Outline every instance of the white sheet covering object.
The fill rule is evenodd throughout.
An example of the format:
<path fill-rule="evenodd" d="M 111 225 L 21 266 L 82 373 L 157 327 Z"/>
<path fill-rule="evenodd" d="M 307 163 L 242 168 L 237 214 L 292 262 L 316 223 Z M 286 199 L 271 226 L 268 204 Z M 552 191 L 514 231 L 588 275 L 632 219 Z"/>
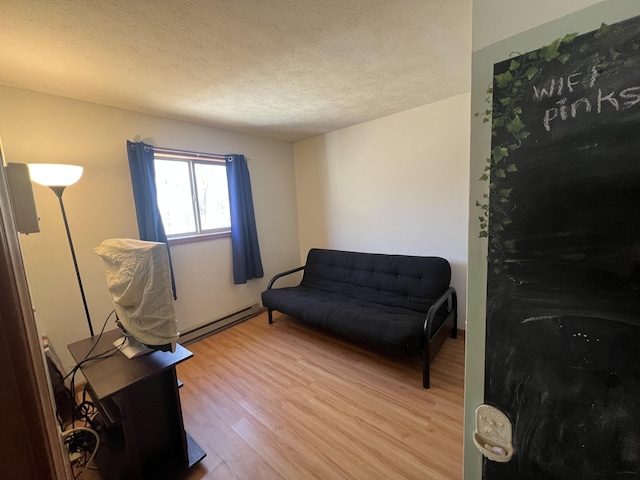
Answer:
<path fill-rule="evenodd" d="M 107 285 L 115 305 L 115 309 L 122 325 L 139 342 L 151 345 L 159 345 L 176 342 L 178 338 L 177 323 L 174 307 L 169 263 L 166 245 L 162 243 L 137 240 L 116 238 L 106 240 L 94 248 L 94 252 L 102 258 L 106 271 Z"/>

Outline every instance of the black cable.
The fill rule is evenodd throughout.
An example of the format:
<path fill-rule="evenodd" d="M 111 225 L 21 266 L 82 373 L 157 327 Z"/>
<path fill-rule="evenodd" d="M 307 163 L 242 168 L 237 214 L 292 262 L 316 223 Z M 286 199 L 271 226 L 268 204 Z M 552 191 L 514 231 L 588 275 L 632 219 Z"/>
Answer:
<path fill-rule="evenodd" d="M 84 425 L 85 427 L 89 426 L 93 429 L 93 423 L 92 419 L 98 411 L 97 406 L 92 402 L 87 399 L 87 385 L 86 383 L 84 389 L 83 387 L 82 401 L 76 408 L 77 415 L 79 420 L 84 421 Z"/>
<path fill-rule="evenodd" d="M 77 372 L 83 364 L 89 361 L 104 358 L 106 358 L 116 352 L 111 352 L 112 349 L 92 357 L 88 357 L 98 344 L 112 315 L 116 312 L 113 309 L 106 318 L 97 339 L 81 361 L 76 364 L 73 368 L 63 379 L 63 381 L 70 377 L 71 377 L 70 384 L 70 388 L 73 399 L 71 406 L 71 424 L 73 429 L 75 426 L 75 415 L 76 411 L 75 400 L 75 376 Z M 110 354 L 105 356 L 106 353 Z"/>
<path fill-rule="evenodd" d="M 97 405 L 87 399 L 87 384 L 83 390 L 82 402 L 76 406 L 75 393 L 75 382 L 76 374 L 84 364 L 94 360 L 107 358 L 117 353 L 119 347 L 113 347 L 102 353 L 91 356 L 91 354 L 100 341 L 110 319 L 116 310 L 112 310 L 105 320 L 99 334 L 94 343 L 81 361 L 76 364 L 68 374 L 61 378 L 62 383 L 70 377 L 70 391 L 72 396 L 71 409 L 71 428 L 75 429 L 76 416 L 80 420 L 84 421 L 84 428 L 91 428 L 95 433 L 93 418 L 98 411 Z M 77 473 L 73 471 L 74 478 L 77 478 L 87 467 L 88 462 L 95 454 L 96 444 L 96 438 L 85 430 L 71 433 L 65 440 L 69 453 L 78 453 L 79 455 L 74 463 L 76 468 L 82 469 Z M 60 430 L 64 430 L 62 424 Z"/>
<path fill-rule="evenodd" d="M 92 347 L 87 353 L 85 356 L 86 359 L 88 357 L 99 342 L 103 334 L 107 324 L 112 315 L 115 313 L 115 309 L 110 312 L 110 313 L 107 317 L 104 323 L 98 336 L 98 338 Z"/>
<path fill-rule="evenodd" d="M 75 393 L 75 377 L 76 373 L 80 370 L 80 367 L 86 363 L 97 360 L 108 358 L 118 353 L 120 347 L 113 347 L 108 350 L 100 354 L 90 357 L 84 359 L 75 366 L 71 374 L 70 387 L 71 391 Z M 75 427 L 75 414 L 76 408 L 74 407 L 72 410 L 72 427 Z M 75 399 L 73 403 L 75 405 Z"/>

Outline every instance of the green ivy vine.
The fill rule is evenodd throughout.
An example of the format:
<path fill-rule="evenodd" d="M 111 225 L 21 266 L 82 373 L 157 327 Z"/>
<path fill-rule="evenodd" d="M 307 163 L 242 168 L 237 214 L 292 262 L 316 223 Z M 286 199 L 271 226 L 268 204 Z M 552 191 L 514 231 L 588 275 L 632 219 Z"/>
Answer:
<path fill-rule="evenodd" d="M 504 263 L 505 253 L 517 253 L 515 241 L 503 240 L 501 234 L 506 226 L 512 223 L 508 210 L 510 203 L 511 188 L 498 188 L 498 179 L 504 179 L 518 171 L 516 163 L 512 160 L 511 153 L 517 150 L 530 133 L 521 118 L 523 97 L 527 94 L 529 85 L 539 74 L 544 64 L 555 61 L 565 64 L 571 56 L 560 51 L 562 45 L 572 42 L 578 33 L 571 33 L 536 51 L 526 54 L 515 54 L 506 71 L 493 76 L 493 83 L 487 90 L 486 102 L 491 106 L 482 113 L 475 113 L 476 118 L 481 116 L 483 123 L 491 123 L 491 133 L 493 138 L 502 138 L 506 140 L 497 145 L 494 145 L 486 162 L 480 181 L 489 182 L 489 192 L 483 194 L 483 201 L 476 201 L 476 206 L 481 209 L 479 238 L 488 238 L 494 264 L 493 269 L 496 274 L 508 268 Z"/>

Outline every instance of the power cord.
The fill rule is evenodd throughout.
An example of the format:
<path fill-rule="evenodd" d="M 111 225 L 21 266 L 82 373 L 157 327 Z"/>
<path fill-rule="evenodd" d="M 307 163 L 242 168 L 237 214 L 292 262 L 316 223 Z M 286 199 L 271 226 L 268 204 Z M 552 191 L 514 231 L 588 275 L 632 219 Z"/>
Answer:
<path fill-rule="evenodd" d="M 90 356 L 93 351 L 99 342 L 111 317 L 116 311 L 112 310 L 105 320 L 98 336 L 93 345 L 82 360 L 76 364 L 73 368 L 63 379 L 63 381 L 67 380 L 70 376 L 70 382 L 69 389 L 75 397 L 75 374 L 79 371 L 81 366 L 87 362 L 99 359 L 107 358 L 117 353 L 117 349 L 115 348 L 110 349 L 98 355 Z M 83 394 L 83 404 L 80 405 L 80 408 L 76 408 L 75 401 L 72 402 L 71 423 L 73 429 L 75 426 L 76 415 L 79 414 L 81 418 L 85 417 L 85 427 L 87 424 L 86 416 L 83 415 L 82 405 L 86 402 L 86 385 Z M 92 404 L 94 408 L 96 406 Z"/>
<path fill-rule="evenodd" d="M 74 472 L 74 479 L 79 476 L 94 458 L 100 445 L 100 441 L 98 433 L 93 429 L 85 427 L 76 427 L 61 433 L 62 438 L 69 451 L 69 456 L 71 464 L 82 470 L 76 475 Z M 88 452 L 92 452 L 88 458 L 87 457 Z"/>

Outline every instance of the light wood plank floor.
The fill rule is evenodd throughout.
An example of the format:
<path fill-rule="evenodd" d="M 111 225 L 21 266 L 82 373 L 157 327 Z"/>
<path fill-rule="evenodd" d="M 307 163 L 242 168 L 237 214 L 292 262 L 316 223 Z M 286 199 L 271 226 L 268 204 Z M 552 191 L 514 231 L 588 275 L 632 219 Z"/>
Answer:
<path fill-rule="evenodd" d="M 374 352 L 308 328 L 289 317 L 274 312 L 274 325 L 268 325 L 266 313 L 187 346 L 195 356 L 177 367 L 179 378 L 184 382 L 181 397 L 186 429 L 207 453 L 207 457 L 189 472 L 188 479 L 387 479 L 462 479 L 464 338 L 448 339 L 432 365 L 431 390 L 422 389 L 420 358 L 395 357 Z"/>

